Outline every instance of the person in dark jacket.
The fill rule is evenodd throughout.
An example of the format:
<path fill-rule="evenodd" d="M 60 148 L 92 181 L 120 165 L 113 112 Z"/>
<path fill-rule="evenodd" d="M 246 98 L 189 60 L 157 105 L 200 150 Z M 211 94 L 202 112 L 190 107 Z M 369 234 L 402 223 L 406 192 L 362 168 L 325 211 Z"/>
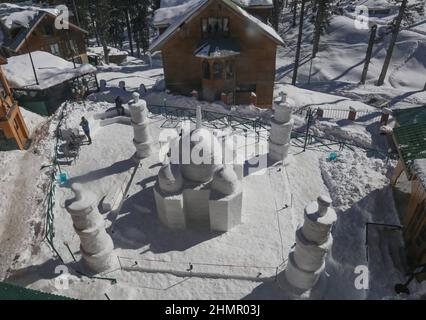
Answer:
<path fill-rule="evenodd" d="M 90 134 L 90 130 L 89 123 L 85 117 L 82 117 L 81 120 L 80 126 L 81 126 L 88 140 L 90 146 L 91 143 L 92 145 L 92 140 Z"/>
<path fill-rule="evenodd" d="M 123 106 L 122 107 L 123 101 L 120 96 L 117 96 L 115 100 L 116 108 L 118 115 L 118 116 L 123 115 L 125 110 Z"/>

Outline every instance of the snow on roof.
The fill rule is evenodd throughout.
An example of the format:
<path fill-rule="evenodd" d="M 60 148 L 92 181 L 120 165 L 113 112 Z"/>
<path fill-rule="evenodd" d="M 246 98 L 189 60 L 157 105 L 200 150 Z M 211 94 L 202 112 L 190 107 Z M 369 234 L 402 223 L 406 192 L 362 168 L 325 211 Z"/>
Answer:
<path fill-rule="evenodd" d="M 32 5 L 25 5 L 29 2 L 26 2 L 21 5 L 17 4 L 5 3 L 0 3 L 0 21 L 4 27 L 8 29 L 12 29 L 20 27 L 24 27 L 28 28 L 32 20 L 42 12 L 46 12 L 56 16 L 60 13 L 57 9 L 53 8 L 44 7 L 40 7 Z"/>
<path fill-rule="evenodd" d="M 273 1 L 271 0 L 231 0 L 238 4 L 244 7 L 273 7 Z"/>
<path fill-rule="evenodd" d="M 153 24 L 157 26 L 164 25 L 172 25 L 175 21 L 181 17 L 187 12 L 191 12 L 194 7 L 198 7 L 207 0 L 162 0 L 162 5 L 160 9 L 156 10 L 153 19 Z M 163 6 L 163 2 L 165 2 L 165 6 Z"/>
<path fill-rule="evenodd" d="M 93 55 L 99 56 L 103 56 L 104 55 L 104 51 L 103 47 L 88 47 L 87 49 L 87 53 Z M 109 56 L 117 56 L 128 55 L 128 52 L 126 51 L 122 51 L 116 48 L 108 46 L 109 51 Z"/>
<path fill-rule="evenodd" d="M 360 0 L 355 4 L 358 5 L 362 5 L 366 6 L 371 9 L 379 9 L 394 7 L 386 0 Z"/>
<path fill-rule="evenodd" d="M 173 18 L 173 23 L 169 26 L 167 30 L 154 40 L 150 47 L 150 51 L 154 51 L 162 42 L 166 40 L 178 29 L 181 24 L 191 18 L 198 10 L 211 1 L 212 0 L 190 0 L 191 5 L 187 10 L 183 10 L 182 14 L 177 17 Z M 221 0 L 226 4 L 232 9 L 252 22 L 256 25 L 277 42 L 283 45 L 283 41 L 282 39 L 275 30 L 247 12 L 242 8 L 233 2 L 233 0 Z M 173 7 L 173 12 L 176 7 Z"/>
<path fill-rule="evenodd" d="M 174 21 L 180 17 L 187 11 L 200 4 L 204 0 L 162 0 L 161 3 L 160 9 L 156 10 L 154 15 L 153 22 L 155 26 L 171 25 Z M 273 5 L 272 0 L 230 0 L 244 8 L 255 7 L 272 7 Z"/>
<path fill-rule="evenodd" d="M 31 53 L 36 71 L 37 77 L 39 81 L 39 85 L 37 85 L 31 64 L 30 58 L 28 54 L 21 55 L 12 57 L 8 59 L 8 64 L 3 66 L 6 77 L 11 87 L 15 89 L 40 90 L 44 90 L 83 75 L 96 72 L 96 68 L 89 64 L 79 65 L 74 70 L 74 64 L 61 58 L 46 52 L 40 51 L 36 51 Z"/>
<path fill-rule="evenodd" d="M 426 159 L 418 159 L 414 161 L 413 166 L 413 170 L 418 178 L 422 184 L 425 190 L 426 190 Z"/>

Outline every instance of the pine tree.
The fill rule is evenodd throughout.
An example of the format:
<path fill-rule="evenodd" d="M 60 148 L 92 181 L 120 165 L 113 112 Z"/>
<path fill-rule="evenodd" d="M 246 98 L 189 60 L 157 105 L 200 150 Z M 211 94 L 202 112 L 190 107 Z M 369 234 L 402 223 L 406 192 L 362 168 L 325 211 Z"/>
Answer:
<path fill-rule="evenodd" d="M 407 7 L 407 0 L 402 0 L 398 16 L 396 18 L 393 22 L 393 26 L 392 29 L 393 29 L 391 38 L 387 52 L 382 69 L 382 70 L 376 85 L 379 86 L 383 85 L 387 72 L 393 53 L 394 48 L 400 29 L 402 20 L 404 16 L 405 11 Z"/>
<path fill-rule="evenodd" d="M 273 8 L 272 12 L 271 21 L 273 28 L 277 31 L 278 31 L 280 19 L 282 12 L 284 8 L 285 2 L 284 0 L 273 0 Z"/>

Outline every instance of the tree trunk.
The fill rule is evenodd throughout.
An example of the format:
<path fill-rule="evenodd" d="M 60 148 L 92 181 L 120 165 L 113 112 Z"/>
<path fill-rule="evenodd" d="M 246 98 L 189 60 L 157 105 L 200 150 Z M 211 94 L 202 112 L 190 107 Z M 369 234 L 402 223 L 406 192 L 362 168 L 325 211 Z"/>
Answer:
<path fill-rule="evenodd" d="M 296 85 L 298 71 L 300 55 L 302 38 L 303 32 L 304 12 L 305 4 L 305 0 L 301 0 L 301 7 L 299 25 L 299 30 L 297 46 L 295 61 L 292 81 L 292 85 Z"/>
<path fill-rule="evenodd" d="M 125 10 L 124 10 L 126 21 L 128 35 L 129 43 L 131 53 L 132 57 L 134 54 L 133 45 L 132 34 L 132 30 L 129 17 L 129 13 L 127 9 Z"/>
<path fill-rule="evenodd" d="M 109 65 L 108 64 L 110 63 L 109 58 L 109 51 L 108 46 L 104 39 L 101 39 L 102 43 L 102 45 L 104 53 L 104 60 L 105 64 Z"/>
<path fill-rule="evenodd" d="M 377 30 L 377 25 L 373 25 L 371 29 L 371 31 L 368 46 L 366 54 L 365 62 L 362 74 L 360 83 L 363 84 L 365 84 L 366 79 L 371 58 L 376 34 Z"/>
<path fill-rule="evenodd" d="M 388 49 L 380 75 L 376 85 L 379 86 L 383 85 L 387 72 L 393 53 L 394 48 L 400 29 L 401 24 L 407 4 L 407 0 L 403 0 L 400 7 L 399 13 L 395 21 L 395 22 L 392 35 Z"/>
<path fill-rule="evenodd" d="M 293 28 L 296 27 L 297 23 L 296 24 L 297 16 L 297 6 L 298 0 L 293 0 L 293 17 L 292 26 Z"/>
<path fill-rule="evenodd" d="M 318 3 L 316 12 L 315 27 L 314 35 L 313 44 L 312 58 L 315 58 L 317 53 L 319 50 L 319 45 L 321 33 L 321 27 L 324 19 L 326 7 L 326 0 L 319 0 Z"/>

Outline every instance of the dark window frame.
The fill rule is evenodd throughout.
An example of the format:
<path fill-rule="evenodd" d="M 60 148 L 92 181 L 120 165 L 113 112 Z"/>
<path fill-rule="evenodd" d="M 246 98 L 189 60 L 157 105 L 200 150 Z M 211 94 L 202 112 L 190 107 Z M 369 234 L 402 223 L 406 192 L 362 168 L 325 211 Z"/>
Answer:
<path fill-rule="evenodd" d="M 211 78 L 210 64 L 207 60 L 203 60 L 202 65 L 202 73 L 203 79 L 210 80 Z"/>
<path fill-rule="evenodd" d="M 223 64 L 219 61 L 215 61 L 213 64 L 213 76 L 214 80 L 219 80 L 223 79 Z"/>

